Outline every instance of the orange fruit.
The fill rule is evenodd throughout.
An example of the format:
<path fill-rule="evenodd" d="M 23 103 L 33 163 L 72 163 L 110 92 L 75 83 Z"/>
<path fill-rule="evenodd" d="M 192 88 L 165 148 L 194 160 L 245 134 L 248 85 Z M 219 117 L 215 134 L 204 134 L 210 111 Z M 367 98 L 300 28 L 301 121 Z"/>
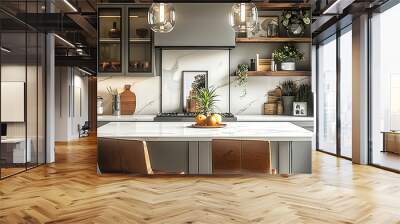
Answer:
<path fill-rule="evenodd" d="M 216 120 L 216 123 L 219 124 L 222 122 L 222 116 L 219 114 L 213 114 L 212 117 L 213 115 Z"/>
<path fill-rule="evenodd" d="M 207 126 L 216 126 L 217 125 L 217 121 L 215 117 L 216 116 L 210 115 L 212 116 L 208 116 L 207 119 Z"/>
<path fill-rule="evenodd" d="M 206 125 L 207 116 L 206 118 L 206 116 L 202 114 L 198 114 L 195 119 L 197 125 Z"/>

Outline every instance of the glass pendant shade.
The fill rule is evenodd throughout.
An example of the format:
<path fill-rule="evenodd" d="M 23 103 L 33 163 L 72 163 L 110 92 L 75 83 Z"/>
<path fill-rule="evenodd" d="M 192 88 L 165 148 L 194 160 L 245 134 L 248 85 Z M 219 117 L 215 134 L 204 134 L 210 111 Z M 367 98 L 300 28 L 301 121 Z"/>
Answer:
<path fill-rule="evenodd" d="M 150 27 L 154 32 L 167 33 L 172 31 L 175 25 L 175 10 L 172 4 L 170 3 L 153 3 L 150 8 L 148 12 L 148 22 L 150 26 Z"/>
<path fill-rule="evenodd" d="M 256 27 L 258 20 L 258 12 L 255 4 L 253 3 L 236 3 L 234 4 L 233 4 L 230 16 L 230 23 L 233 29 L 237 32 L 244 32 L 251 31 Z"/>

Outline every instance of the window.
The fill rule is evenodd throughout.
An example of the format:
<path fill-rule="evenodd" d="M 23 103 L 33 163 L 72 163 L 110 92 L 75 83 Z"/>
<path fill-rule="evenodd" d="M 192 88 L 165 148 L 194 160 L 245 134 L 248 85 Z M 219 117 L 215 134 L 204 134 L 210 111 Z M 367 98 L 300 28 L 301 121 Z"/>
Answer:
<path fill-rule="evenodd" d="M 337 94 L 336 87 L 336 49 L 336 36 L 334 35 L 319 45 L 317 52 L 318 56 L 318 79 L 317 83 L 318 87 L 317 97 L 318 103 L 318 130 L 317 149 L 331 153 L 336 153 L 336 136 L 337 131 L 336 126 L 336 98 Z"/>
<path fill-rule="evenodd" d="M 348 158 L 352 158 L 352 31 L 351 25 L 341 31 L 340 42 L 340 106 L 340 155 Z"/>
<path fill-rule="evenodd" d="M 400 45 L 398 39 L 398 24 L 400 20 L 400 6 L 399 4 L 379 14 L 375 14 L 371 19 L 371 71 L 370 86 L 371 90 L 370 103 L 370 129 L 372 145 L 371 152 L 371 162 L 376 165 L 386 167 L 391 169 L 400 170 L 400 134 L 390 132 L 400 130 L 400 103 L 399 99 L 400 91 L 400 70 L 398 52 L 400 52 Z"/>

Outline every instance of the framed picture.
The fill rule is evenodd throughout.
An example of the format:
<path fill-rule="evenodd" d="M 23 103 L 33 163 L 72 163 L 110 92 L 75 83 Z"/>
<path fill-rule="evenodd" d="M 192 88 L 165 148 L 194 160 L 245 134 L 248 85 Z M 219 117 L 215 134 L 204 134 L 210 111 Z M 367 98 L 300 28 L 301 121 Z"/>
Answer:
<path fill-rule="evenodd" d="M 307 116 L 307 102 L 293 102 L 293 116 Z"/>
<path fill-rule="evenodd" d="M 204 88 L 208 87 L 208 71 L 182 71 L 182 78 L 183 82 L 182 89 L 182 108 L 184 112 L 195 112 L 195 103 L 192 99 L 196 93 L 196 89 Z"/>
<path fill-rule="evenodd" d="M 279 35 L 278 27 L 279 21 L 279 16 L 259 16 L 258 18 L 258 22 L 254 30 L 248 32 L 247 35 L 248 38 L 257 37 L 274 37 Z M 271 24 L 276 24 L 276 26 L 272 29 L 270 29 L 270 33 L 268 33 L 268 26 Z"/>

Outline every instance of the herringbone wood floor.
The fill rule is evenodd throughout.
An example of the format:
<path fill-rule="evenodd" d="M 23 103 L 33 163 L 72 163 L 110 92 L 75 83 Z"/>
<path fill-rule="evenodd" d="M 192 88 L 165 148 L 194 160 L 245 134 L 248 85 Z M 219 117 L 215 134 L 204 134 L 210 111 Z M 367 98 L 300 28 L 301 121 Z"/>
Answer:
<path fill-rule="evenodd" d="M 353 165 L 348 161 L 317 152 L 313 153 L 313 175 L 298 175 L 287 178 L 277 176 L 215 177 L 136 177 L 117 175 L 97 176 L 95 162 L 96 154 L 94 138 L 89 138 L 81 141 L 57 145 L 57 163 L 41 167 L 7 179 L 0 182 L 0 223 L 210 223 L 386 223 L 400 223 L 400 175 L 366 166 Z"/>

